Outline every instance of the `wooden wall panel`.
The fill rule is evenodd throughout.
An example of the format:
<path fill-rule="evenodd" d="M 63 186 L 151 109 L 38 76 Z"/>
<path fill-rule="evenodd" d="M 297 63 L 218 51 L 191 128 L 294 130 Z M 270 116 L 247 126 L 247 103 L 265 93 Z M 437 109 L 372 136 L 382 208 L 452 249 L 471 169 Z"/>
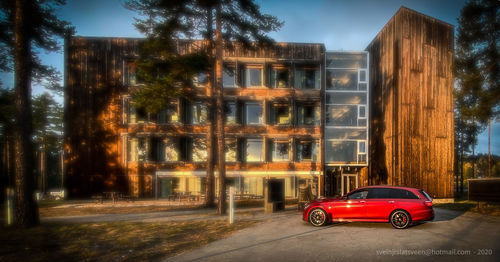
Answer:
<path fill-rule="evenodd" d="M 72 197 L 87 196 L 94 193 L 110 190 L 127 191 L 127 184 L 124 169 L 120 162 L 120 127 L 121 121 L 120 94 L 124 92 L 126 88 L 122 85 L 124 62 L 136 55 L 138 40 L 113 38 L 86 38 L 74 37 L 66 40 L 65 45 L 65 151 L 65 177 L 69 195 Z"/>
<path fill-rule="evenodd" d="M 371 88 L 370 158 L 369 184 L 386 184 L 419 187 L 428 191 L 433 197 L 444 198 L 453 197 L 453 167 L 454 155 L 453 100 L 452 93 L 453 81 L 452 70 L 453 48 L 453 26 L 403 7 L 390 20 L 366 49 L 370 52 Z"/>

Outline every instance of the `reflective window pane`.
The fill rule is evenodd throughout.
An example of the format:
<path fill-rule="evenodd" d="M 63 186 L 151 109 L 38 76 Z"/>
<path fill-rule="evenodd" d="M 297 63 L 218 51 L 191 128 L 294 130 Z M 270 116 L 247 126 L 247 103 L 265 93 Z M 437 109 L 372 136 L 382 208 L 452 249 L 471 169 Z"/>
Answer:
<path fill-rule="evenodd" d="M 367 54 L 359 53 L 355 54 L 351 53 L 335 52 L 327 52 L 327 57 L 326 59 L 327 67 L 332 68 L 367 68 Z"/>
<path fill-rule="evenodd" d="M 327 139 L 366 139 L 367 135 L 367 131 L 366 129 L 344 128 L 325 128 L 325 134 Z"/>
<path fill-rule="evenodd" d="M 225 147 L 225 158 L 226 162 L 235 162 L 237 161 L 236 157 L 238 156 L 236 155 L 237 149 L 237 139 L 227 138 L 229 139 L 225 139 L 226 146 Z"/>
<path fill-rule="evenodd" d="M 162 144 L 160 155 L 160 159 L 161 159 L 166 162 L 180 161 L 179 160 L 179 152 L 178 143 L 177 139 L 169 138 L 168 138 L 163 139 L 161 146 Z"/>
<path fill-rule="evenodd" d="M 297 69 L 295 72 L 295 87 L 299 89 L 319 89 L 320 87 L 320 73 L 318 69 Z"/>
<path fill-rule="evenodd" d="M 299 162 L 306 161 L 310 161 L 314 162 L 317 160 L 317 156 L 318 148 L 319 148 L 318 141 L 310 140 L 297 140 L 296 145 L 296 160 Z"/>
<path fill-rule="evenodd" d="M 367 80 L 367 76 L 366 78 L 367 71 L 365 70 L 360 70 L 359 73 L 359 81 L 362 82 L 366 82 Z"/>
<path fill-rule="evenodd" d="M 319 125 L 320 123 L 320 110 L 319 106 L 308 104 L 298 104 L 297 107 L 297 115 L 296 117 L 297 121 L 297 125 Z"/>
<path fill-rule="evenodd" d="M 364 141 L 360 141 L 359 144 L 358 149 L 358 153 L 366 153 L 366 143 Z"/>
<path fill-rule="evenodd" d="M 204 138 L 193 138 L 192 141 L 192 161 L 195 162 L 203 162 L 207 160 L 207 154 L 206 139 Z"/>
<path fill-rule="evenodd" d="M 329 104 L 366 104 L 367 102 L 367 96 L 365 92 L 360 93 L 358 92 L 354 93 L 346 92 L 326 92 L 326 103 Z"/>
<path fill-rule="evenodd" d="M 195 102 L 195 103 L 191 105 L 191 123 L 194 124 L 202 124 L 206 122 L 207 120 L 208 110 L 206 105 L 205 105 L 201 102 Z"/>
<path fill-rule="evenodd" d="M 272 109 L 274 113 L 273 116 L 274 119 L 273 124 L 280 125 L 289 125 L 291 122 L 291 118 L 289 105 L 274 105 Z"/>
<path fill-rule="evenodd" d="M 275 162 L 285 161 L 289 161 L 289 145 L 288 141 L 282 141 L 278 142 L 274 142 L 273 145 L 273 152 L 272 161 Z"/>
<path fill-rule="evenodd" d="M 249 87 L 260 87 L 262 84 L 262 69 L 260 68 L 249 68 L 247 69 L 246 82 L 246 86 Z"/>
<path fill-rule="evenodd" d="M 257 103 L 250 103 L 246 104 L 246 124 L 249 125 L 259 125 L 263 123 L 262 111 L 262 107 L 261 104 Z"/>
<path fill-rule="evenodd" d="M 237 118 L 236 109 L 237 111 L 236 103 L 234 102 L 227 102 L 225 106 L 225 119 L 227 124 L 236 124 L 237 122 Z"/>
<path fill-rule="evenodd" d="M 235 87 L 235 72 L 234 68 L 230 67 L 225 67 L 223 71 L 223 86 L 226 87 Z"/>
<path fill-rule="evenodd" d="M 271 87 L 276 88 L 288 88 L 289 86 L 289 70 L 285 68 L 272 68 L 271 71 L 271 77 L 270 84 L 271 82 Z"/>
<path fill-rule="evenodd" d="M 326 141 L 326 162 L 357 162 L 357 141 Z"/>
<path fill-rule="evenodd" d="M 262 162 L 264 159 L 263 148 L 263 144 L 262 139 L 247 139 L 246 148 L 246 157 L 245 155 L 246 162 Z"/>
<path fill-rule="evenodd" d="M 330 105 L 326 107 L 326 125 L 331 126 L 357 126 L 358 112 L 357 105 Z"/>
<path fill-rule="evenodd" d="M 326 79 L 326 89 L 335 90 L 358 90 L 358 70 L 354 69 L 330 69 L 326 70 Z"/>

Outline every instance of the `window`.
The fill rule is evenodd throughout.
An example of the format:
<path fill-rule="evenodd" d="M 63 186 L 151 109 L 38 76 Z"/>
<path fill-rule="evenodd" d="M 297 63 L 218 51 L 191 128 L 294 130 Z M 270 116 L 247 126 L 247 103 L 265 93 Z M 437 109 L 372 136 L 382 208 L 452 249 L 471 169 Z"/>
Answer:
<path fill-rule="evenodd" d="M 137 66 L 135 62 L 133 61 L 129 61 L 128 63 L 127 61 L 125 67 L 126 73 L 124 76 L 124 82 L 129 85 L 132 86 L 139 84 L 141 81 L 138 79 L 137 74 Z"/>
<path fill-rule="evenodd" d="M 263 143 L 262 139 L 247 139 L 246 144 L 246 151 L 245 158 L 246 162 L 261 162 L 264 160 L 263 147 Z"/>
<path fill-rule="evenodd" d="M 360 69 L 359 72 L 359 82 L 367 82 L 367 70 L 364 70 Z"/>
<path fill-rule="evenodd" d="M 193 138 L 192 141 L 191 139 L 192 143 L 191 152 L 192 152 L 191 159 L 194 162 L 203 162 L 207 160 L 207 152 L 206 139 L 204 138 Z"/>
<path fill-rule="evenodd" d="M 274 162 L 278 162 L 289 161 L 289 142 L 287 141 L 274 141 L 273 144 L 273 148 L 272 161 Z"/>
<path fill-rule="evenodd" d="M 244 122 L 248 125 L 259 125 L 263 124 L 262 107 L 263 106 L 259 103 L 255 102 L 247 102 L 245 106 L 246 114 L 246 122 Z"/>
<path fill-rule="evenodd" d="M 262 87 L 262 74 L 263 70 L 262 66 L 258 65 L 248 65 L 244 70 L 244 81 L 245 87 Z"/>
<path fill-rule="evenodd" d="M 226 102 L 224 110 L 225 110 L 225 118 L 226 124 L 237 124 L 237 109 L 236 102 L 232 101 L 228 101 L 230 102 Z"/>
<path fill-rule="evenodd" d="M 128 155 L 128 161 L 134 161 L 132 162 L 141 161 L 146 161 L 148 157 L 149 147 L 150 146 L 146 138 L 142 137 L 140 138 L 130 138 L 128 141 L 127 151 Z"/>
<path fill-rule="evenodd" d="M 358 70 L 354 69 L 330 69 L 326 71 L 327 73 L 326 89 L 337 90 L 358 90 Z"/>
<path fill-rule="evenodd" d="M 316 162 L 317 160 L 317 150 L 319 146 L 318 147 L 317 141 L 309 140 L 297 140 L 296 145 L 296 161 L 301 162 Z"/>
<path fill-rule="evenodd" d="M 358 126 L 358 109 L 356 105 L 326 105 L 326 126 Z"/>
<path fill-rule="evenodd" d="M 348 141 L 330 140 L 326 141 L 326 150 L 325 155 L 327 162 L 357 162 L 357 141 Z"/>
<path fill-rule="evenodd" d="M 164 109 L 159 112 L 158 117 L 159 123 L 167 123 L 171 124 L 180 122 L 179 111 L 179 102 L 177 101 L 173 101 Z"/>
<path fill-rule="evenodd" d="M 368 64 L 367 53 L 360 53 L 338 52 L 327 52 L 326 57 L 326 61 L 327 67 L 334 68 L 367 68 Z"/>
<path fill-rule="evenodd" d="M 370 189 L 369 190 L 368 199 L 382 199 L 391 198 L 390 196 L 390 192 L 391 190 L 387 188 L 372 188 Z"/>
<path fill-rule="evenodd" d="M 367 102 L 367 97 L 366 93 L 356 92 L 341 92 L 330 91 L 326 92 L 326 103 L 329 104 L 366 104 Z"/>
<path fill-rule="evenodd" d="M 237 160 L 237 139 L 233 138 L 226 138 L 225 141 L 225 158 L 226 162 L 236 162 Z"/>
<path fill-rule="evenodd" d="M 195 86 L 204 86 L 208 83 L 207 74 L 203 72 L 198 72 L 194 77 L 193 82 Z"/>
<path fill-rule="evenodd" d="M 427 194 L 429 193 L 427 193 L 423 190 L 419 190 L 419 191 L 427 200 L 432 201 L 432 198 Z"/>
<path fill-rule="evenodd" d="M 147 121 L 148 115 L 145 109 L 141 108 L 137 108 L 132 105 L 130 105 L 129 108 L 129 117 L 128 122 L 131 123 L 144 123 Z"/>
<path fill-rule="evenodd" d="M 297 125 L 319 125 L 320 123 L 320 110 L 319 106 L 315 106 L 314 104 L 298 104 L 297 109 Z"/>
<path fill-rule="evenodd" d="M 272 88 L 289 88 L 289 70 L 288 68 L 274 67 L 271 69 L 270 76 L 270 84 Z"/>
<path fill-rule="evenodd" d="M 358 107 L 358 118 L 366 118 L 366 106 L 360 105 Z"/>
<path fill-rule="evenodd" d="M 273 104 L 271 108 L 271 114 L 272 120 L 271 118 L 271 123 L 277 125 L 287 125 L 291 124 L 291 120 L 290 107 L 288 104 Z"/>
<path fill-rule="evenodd" d="M 368 194 L 368 190 L 364 189 L 362 190 L 358 190 L 348 195 L 347 198 L 348 200 L 355 199 L 366 199 Z"/>
<path fill-rule="evenodd" d="M 295 87 L 299 89 L 320 89 L 320 73 L 318 69 L 314 68 L 300 68 L 302 69 L 297 69 L 295 72 Z"/>
<path fill-rule="evenodd" d="M 390 189 L 390 198 L 399 199 L 419 199 L 415 194 L 407 190 L 401 189 Z"/>
<path fill-rule="evenodd" d="M 167 162 L 172 162 L 179 161 L 180 159 L 179 144 L 179 140 L 175 138 L 166 138 L 162 140 L 160 150 L 160 161 Z"/>
<path fill-rule="evenodd" d="M 202 102 L 195 102 L 191 104 L 190 111 L 191 120 L 190 123 L 193 124 L 202 124 L 206 123 L 207 119 L 208 111 L 207 106 Z"/>
<path fill-rule="evenodd" d="M 236 87 L 236 79 L 235 70 L 234 66 L 228 65 L 224 67 L 223 72 L 223 87 L 227 87 L 231 88 L 232 87 Z"/>
<path fill-rule="evenodd" d="M 364 141 L 359 141 L 358 144 L 358 153 L 366 153 L 366 142 Z"/>

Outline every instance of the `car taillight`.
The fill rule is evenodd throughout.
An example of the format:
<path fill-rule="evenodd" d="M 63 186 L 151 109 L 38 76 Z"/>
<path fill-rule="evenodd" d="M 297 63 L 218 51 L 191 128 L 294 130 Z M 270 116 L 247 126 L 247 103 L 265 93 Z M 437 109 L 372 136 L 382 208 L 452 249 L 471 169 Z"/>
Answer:
<path fill-rule="evenodd" d="M 424 204 L 429 207 L 432 207 L 432 201 L 425 201 Z"/>

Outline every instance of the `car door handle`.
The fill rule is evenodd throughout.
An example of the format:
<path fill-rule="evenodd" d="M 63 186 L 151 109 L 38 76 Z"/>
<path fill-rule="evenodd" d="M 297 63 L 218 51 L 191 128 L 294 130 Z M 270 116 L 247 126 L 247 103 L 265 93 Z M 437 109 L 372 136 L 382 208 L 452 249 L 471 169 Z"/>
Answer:
<path fill-rule="evenodd" d="M 365 203 L 367 201 L 360 201 L 360 203 Z"/>
<path fill-rule="evenodd" d="M 395 202 L 393 201 L 388 201 L 388 203 L 393 204 Z"/>

